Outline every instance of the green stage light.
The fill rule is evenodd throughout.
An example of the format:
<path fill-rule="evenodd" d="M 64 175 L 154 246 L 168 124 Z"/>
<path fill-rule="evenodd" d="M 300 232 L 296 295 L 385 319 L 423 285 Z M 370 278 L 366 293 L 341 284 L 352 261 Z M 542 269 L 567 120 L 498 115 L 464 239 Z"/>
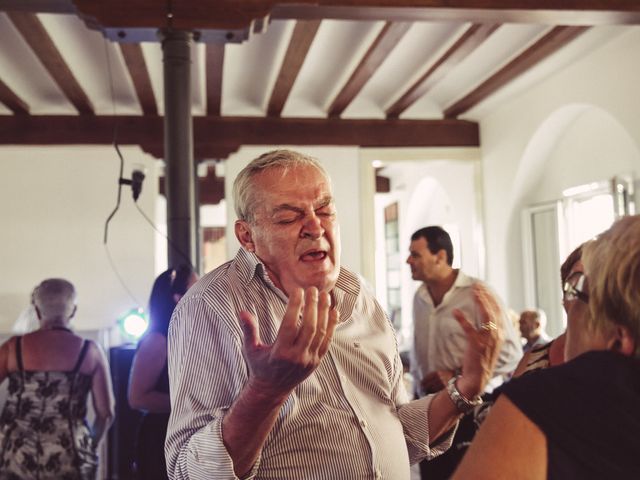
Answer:
<path fill-rule="evenodd" d="M 118 325 L 122 336 L 130 341 L 137 341 L 147 330 L 149 323 L 146 314 L 142 308 L 134 308 L 127 312 L 118 319 Z"/>

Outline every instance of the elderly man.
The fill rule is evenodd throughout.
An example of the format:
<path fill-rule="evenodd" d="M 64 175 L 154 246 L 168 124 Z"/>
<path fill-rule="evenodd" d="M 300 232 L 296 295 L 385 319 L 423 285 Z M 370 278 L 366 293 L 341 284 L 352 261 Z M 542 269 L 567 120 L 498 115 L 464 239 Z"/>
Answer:
<path fill-rule="evenodd" d="M 169 368 L 172 412 L 165 446 L 170 479 L 301 478 L 365 478 L 408 479 L 410 463 L 446 450 L 460 413 L 475 403 L 494 364 L 501 333 L 494 323 L 498 307 L 482 288 L 476 291 L 478 306 L 485 313 L 482 328 L 475 329 L 461 314 L 456 315 L 469 340 L 461 376 L 443 393 L 409 402 L 402 383 L 402 369 L 393 329 L 377 302 L 363 288 L 357 276 L 340 266 L 340 242 L 337 216 L 328 175 L 316 160 L 292 151 L 273 151 L 254 160 L 236 178 L 233 193 L 237 217 L 234 231 L 242 247 L 234 259 L 205 276 L 185 295 L 174 313 L 169 334 Z"/>
<path fill-rule="evenodd" d="M 546 321 L 546 315 L 544 311 L 539 309 L 533 310 L 526 310 L 521 313 L 519 321 L 519 327 L 521 335 L 526 341 L 526 343 L 523 347 L 524 353 L 535 347 L 541 346 L 546 344 L 552 339 L 545 333 Z"/>

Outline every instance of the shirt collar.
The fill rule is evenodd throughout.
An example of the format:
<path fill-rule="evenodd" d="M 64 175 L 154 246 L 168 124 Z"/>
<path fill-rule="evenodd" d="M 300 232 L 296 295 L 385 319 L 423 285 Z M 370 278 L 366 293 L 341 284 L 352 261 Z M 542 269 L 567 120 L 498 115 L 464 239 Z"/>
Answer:
<path fill-rule="evenodd" d="M 458 273 L 451 290 L 452 290 L 459 287 L 468 287 L 472 285 L 473 283 L 471 277 L 467 276 L 462 270 L 458 269 Z"/>

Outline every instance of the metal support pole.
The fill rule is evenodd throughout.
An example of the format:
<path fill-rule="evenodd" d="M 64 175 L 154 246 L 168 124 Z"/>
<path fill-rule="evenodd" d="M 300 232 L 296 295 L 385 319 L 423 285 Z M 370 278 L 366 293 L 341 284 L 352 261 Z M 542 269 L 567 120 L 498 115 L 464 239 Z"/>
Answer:
<path fill-rule="evenodd" d="M 164 140 L 165 172 L 165 189 L 167 201 L 167 228 L 170 241 L 168 247 L 168 266 L 176 266 L 189 261 L 197 270 L 199 269 L 198 246 L 199 241 L 196 234 L 195 167 L 193 156 L 193 130 L 191 110 L 191 82 L 190 78 L 191 66 L 190 49 L 193 36 L 190 32 L 168 30 L 160 33 L 162 41 L 164 78 Z"/>

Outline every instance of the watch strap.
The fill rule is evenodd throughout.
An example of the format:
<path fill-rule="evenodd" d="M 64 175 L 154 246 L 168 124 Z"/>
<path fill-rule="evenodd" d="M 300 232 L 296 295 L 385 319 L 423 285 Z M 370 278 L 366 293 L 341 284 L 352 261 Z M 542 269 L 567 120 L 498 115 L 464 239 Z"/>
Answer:
<path fill-rule="evenodd" d="M 474 408 L 482 404 L 482 400 L 480 396 L 476 396 L 476 397 L 470 400 L 460 393 L 456 386 L 456 382 L 460 376 L 459 375 L 453 377 L 448 381 L 446 390 L 450 398 L 460 413 L 465 414 L 469 412 Z"/>

